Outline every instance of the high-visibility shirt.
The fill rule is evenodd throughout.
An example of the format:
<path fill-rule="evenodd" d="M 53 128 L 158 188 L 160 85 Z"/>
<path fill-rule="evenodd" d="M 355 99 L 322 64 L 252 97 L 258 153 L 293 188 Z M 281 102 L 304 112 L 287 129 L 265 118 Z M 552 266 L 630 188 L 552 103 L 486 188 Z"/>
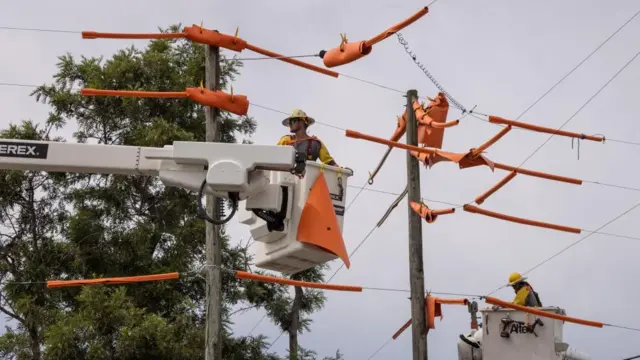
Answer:
<path fill-rule="evenodd" d="M 289 145 L 294 147 L 296 151 L 304 153 L 308 160 L 315 161 L 319 159 L 322 163 L 333 166 L 337 165 L 324 143 L 319 140 L 315 136 L 303 139 L 296 140 L 294 135 L 285 135 L 278 141 L 277 145 Z"/>
<path fill-rule="evenodd" d="M 539 302 L 538 298 L 532 288 L 527 284 L 518 290 L 515 297 L 513 301 L 514 304 L 523 306 L 534 307 L 540 307 L 541 303 Z"/>

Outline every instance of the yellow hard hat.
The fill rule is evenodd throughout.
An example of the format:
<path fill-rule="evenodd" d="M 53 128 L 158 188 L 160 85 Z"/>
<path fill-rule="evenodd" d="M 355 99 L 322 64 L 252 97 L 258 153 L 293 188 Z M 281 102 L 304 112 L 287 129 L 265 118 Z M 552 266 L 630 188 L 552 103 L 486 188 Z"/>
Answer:
<path fill-rule="evenodd" d="M 303 119 L 307 125 L 308 126 L 312 125 L 316 121 L 314 119 L 308 116 L 307 115 L 303 110 L 299 109 L 295 109 L 291 112 L 290 116 L 283 120 L 282 123 L 283 126 L 289 126 L 289 123 L 290 119 Z"/>
<path fill-rule="evenodd" d="M 523 281 L 524 281 L 528 278 L 522 276 L 520 273 L 516 272 L 512 273 L 511 273 L 509 277 L 509 281 L 508 285 L 511 286 L 512 286 L 517 283 Z"/>

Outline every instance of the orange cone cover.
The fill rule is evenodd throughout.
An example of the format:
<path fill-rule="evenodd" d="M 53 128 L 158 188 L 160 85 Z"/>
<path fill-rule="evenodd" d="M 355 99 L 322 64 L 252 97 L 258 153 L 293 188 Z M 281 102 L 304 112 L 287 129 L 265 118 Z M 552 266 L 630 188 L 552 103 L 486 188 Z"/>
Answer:
<path fill-rule="evenodd" d="M 241 116 L 247 114 L 249 105 L 247 97 L 243 95 L 233 95 L 225 93 L 221 91 L 214 91 L 204 88 L 187 88 L 186 91 L 190 100 L 194 101 L 206 106 L 215 107 Z"/>
<path fill-rule="evenodd" d="M 329 68 L 347 64 L 359 59 L 367 55 L 371 52 L 372 48 L 371 46 L 367 46 L 363 40 L 362 42 L 350 43 L 345 43 L 342 50 L 339 46 L 326 52 L 323 57 L 323 62 L 325 66 Z"/>
<path fill-rule="evenodd" d="M 349 269 L 350 263 L 328 188 L 324 174 L 321 172 L 315 181 L 310 191 L 305 205 L 303 209 L 298 227 L 297 237 L 298 241 L 318 246 L 324 250 L 337 256 L 342 260 Z"/>

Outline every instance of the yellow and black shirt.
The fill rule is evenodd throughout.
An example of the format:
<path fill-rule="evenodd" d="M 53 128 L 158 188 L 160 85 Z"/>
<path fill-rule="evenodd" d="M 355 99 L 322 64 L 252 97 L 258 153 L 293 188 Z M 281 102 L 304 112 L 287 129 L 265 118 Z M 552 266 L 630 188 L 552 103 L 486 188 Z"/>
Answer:
<path fill-rule="evenodd" d="M 278 141 L 277 145 L 288 145 L 293 146 L 299 152 L 305 153 L 307 157 L 307 160 L 315 161 L 319 159 L 323 163 L 327 165 L 335 166 L 337 165 L 324 144 L 319 140 L 315 136 L 298 140 L 295 139 L 295 135 L 285 135 Z"/>

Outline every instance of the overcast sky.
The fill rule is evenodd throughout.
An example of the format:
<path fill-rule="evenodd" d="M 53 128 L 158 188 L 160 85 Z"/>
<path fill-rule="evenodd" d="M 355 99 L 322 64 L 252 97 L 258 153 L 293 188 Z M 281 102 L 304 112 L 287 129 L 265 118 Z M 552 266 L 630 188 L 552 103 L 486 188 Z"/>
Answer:
<path fill-rule="evenodd" d="M 402 32 L 421 61 L 457 100 L 484 113 L 515 118 L 634 14 L 640 5 L 633 0 L 579 1 L 438 0 L 427 15 Z M 0 0 L 0 26 L 116 32 L 154 32 L 158 26 L 199 24 L 231 34 L 239 25 L 241 37 L 258 46 L 289 55 L 310 54 L 339 45 L 341 31 L 352 41 L 365 40 L 419 10 L 425 3 L 414 1 L 216 1 L 118 0 L 95 2 L 72 0 L 61 2 Z M 485 294 L 503 284 L 512 271 L 525 271 L 578 239 L 578 235 L 518 225 L 460 211 L 423 226 L 426 287 L 432 291 Z M 563 307 L 569 315 L 610 323 L 639 327 L 638 297 L 639 241 L 595 235 L 530 273 L 530 280 L 544 304 Z M 391 136 L 405 100 L 400 94 L 345 78 L 334 79 L 275 60 L 248 61 L 233 89 L 248 96 L 251 102 L 285 111 L 300 107 L 318 121 L 383 137 Z M 340 348 L 348 360 L 366 359 L 410 317 L 408 294 L 365 291 L 361 293 L 329 292 L 325 309 L 313 316 L 312 332 L 301 335 L 300 344 L 325 356 Z M 482 205 L 486 209 L 591 230 L 595 230 L 637 203 L 640 193 L 586 183 L 579 187 L 520 175 Z M 145 41 L 83 40 L 79 34 L 10 31 L 0 30 L 0 82 L 31 84 L 51 82 L 59 54 L 109 57 L 115 50 L 131 45 L 144 46 Z M 520 120 L 550 127 L 559 127 L 640 50 L 640 17 L 633 21 Z M 524 167 L 549 173 L 638 188 L 637 155 L 640 147 L 613 142 L 581 142 L 579 160 L 569 138 L 553 137 Z M 408 289 L 407 205 L 406 200 L 351 258 L 352 269 L 343 269 L 332 281 L 336 283 Z M 636 105 L 640 76 L 640 60 L 633 62 L 564 128 L 568 130 L 640 142 Z M 413 63 L 394 36 L 375 46 L 370 56 L 336 70 L 402 90 L 417 89 L 420 95 L 434 96 L 438 90 Z M 441 163 L 421 173 L 424 198 L 461 204 L 471 201 L 507 174 L 481 167 L 461 171 L 452 163 Z M 384 146 L 344 137 L 344 132 L 317 124 L 310 131 L 324 141 L 338 163 L 356 171 L 348 184 L 362 186 L 385 150 Z M 611 328 L 597 329 L 565 323 L 565 341 L 595 358 L 619 359 L 639 353 L 638 333 Z M 344 236 L 349 251 L 354 249 L 395 198 L 391 195 L 365 191 L 346 214 Z M 429 335 L 429 353 L 432 359 L 455 359 L 458 335 L 469 330 L 469 315 L 464 307 L 445 307 L 444 318 Z M 29 97 L 30 88 L 0 86 L 1 128 L 24 119 L 44 121 L 49 108 Z M 517 166 L 547 139 L 548 135 L 514 130 L 488 151 L 489 159 Z M 500 129 L 468 116 L 459 125 L 446 131 L 443 149 L 463 152 L 485 141 Z M 400 193 L 405 185 L 406 153 L 395 149 L 371 188 Z M 259 122 L 254 142 L 269 145 L 288 132 L 280 123 L 283 116 L 254 106 L 248 112 Z M 411 335 L 408 331 L 378 354 L 376 359 L 408 359 L 411 353 Z M 636 225 L 640 210 L 633 211 L 601 230 L 628 236 L 640 236 Z M 236 317 L 234 331 L 239 335 L 247 334 L 264 313 L 256 311 Z M 281 331 L 266 319 L 255 331 L 275 339 Z M 235 241 L 249 236 L 247 229 L 235 224 L 229 227 Z M 272 348 L 285 355 L 288 342 L 284 336 Z M 514 292 L 505 288 L 495 296 L 511 301 Z M 461 114 L 452 107 L 448 119 L 457 119 Z M 358 189 L 348 188 L 348 202 Z M 240 57 L 257 56 L 246 50 Z M 447 206 L 430 201 L 432 208 Z"/>

